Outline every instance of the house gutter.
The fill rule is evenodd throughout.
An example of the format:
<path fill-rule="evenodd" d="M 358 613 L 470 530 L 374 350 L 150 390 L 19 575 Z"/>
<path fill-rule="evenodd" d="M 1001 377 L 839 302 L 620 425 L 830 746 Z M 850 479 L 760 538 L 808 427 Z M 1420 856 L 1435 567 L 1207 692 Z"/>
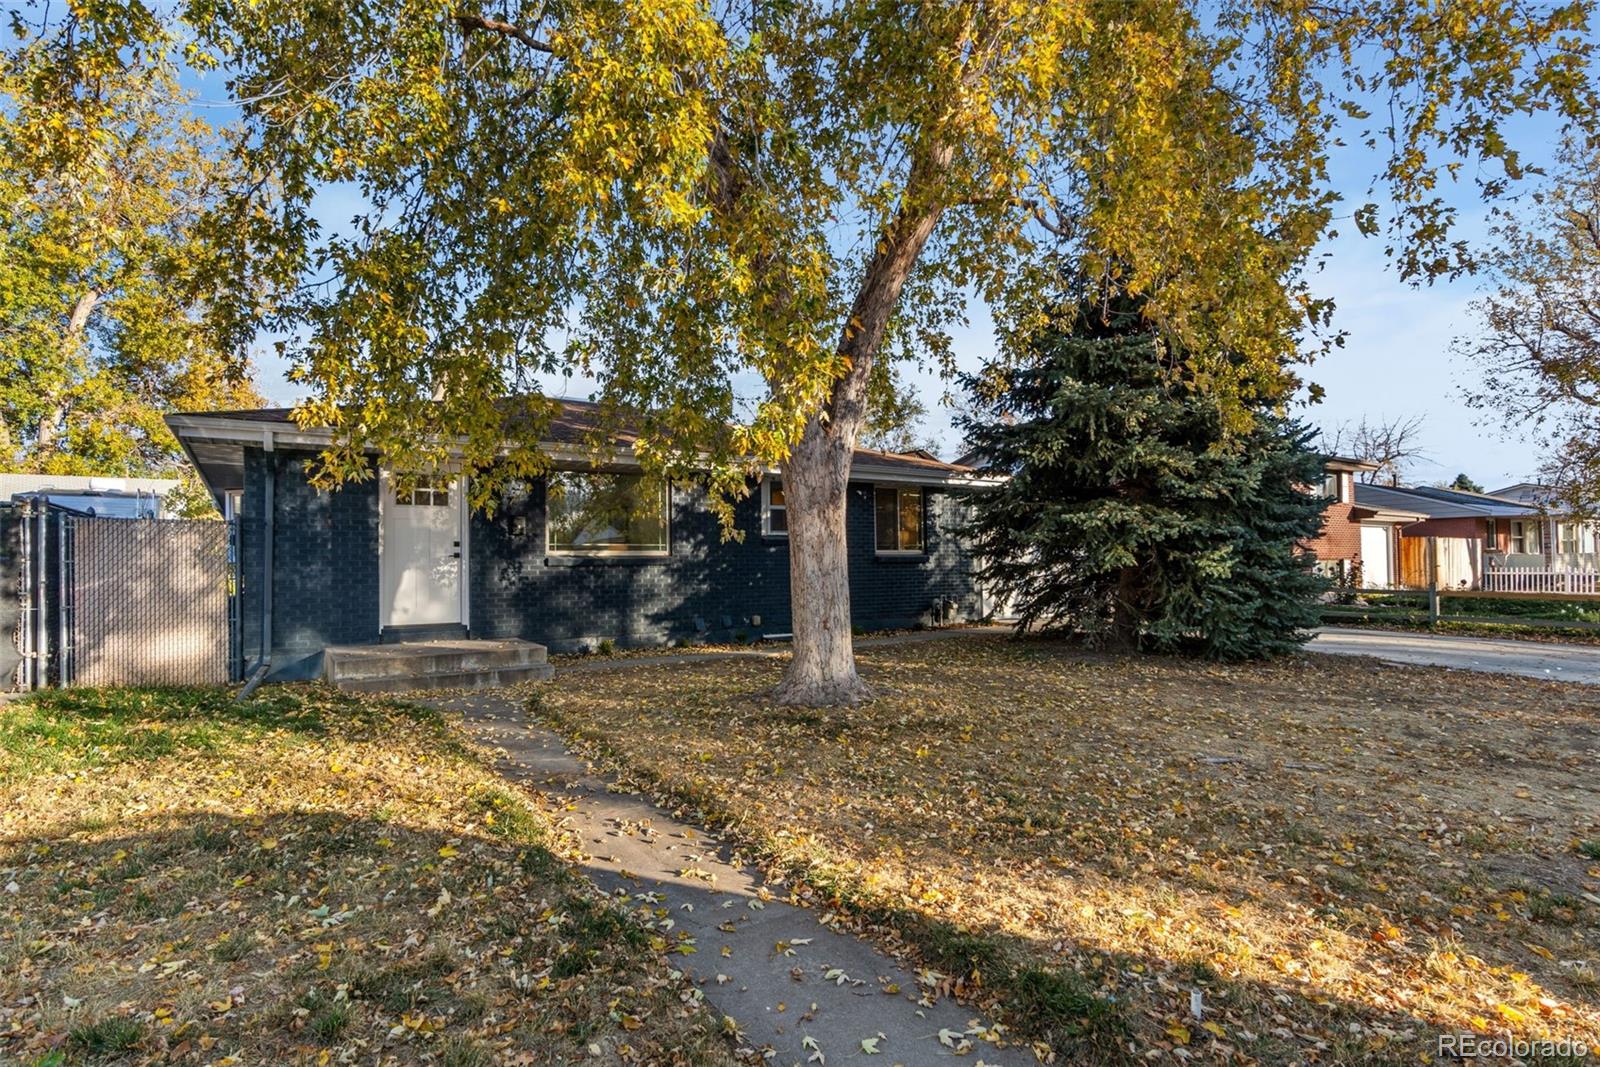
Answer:
<path fill-rule="evenodd" d="M 166 423 L 187 449 L 187 440 L 230 442 L 252 444 L 264 437 L 279 440 L 287 446 L 327 447 L 333 436 L 326 428 L 291 427 L 258 421 L 178 414 L 166 416 Z M 852 463 L 850 479 L 888 484 L 912 484 L 936 487 L 979 487 L 1001 484 L 1005 479 L 962 468 L 916 467 L 875 463 L 870 460 Z M 557 442 L 540 442 L 540 448 L 558 469 L 593 470 L 611 467 L 628 471 L 640 469 L 637 457 L 630 447 L 598 452 Z M 759 472 L 766 474 L 781 473 L 781 466 L 758 464 Z M 450 445 L 454 454 L 461 455 L 461 441 Z"/>
<path fill-rule="evenodd" d="M 271 669 L 272 657 L 273 583 L 275 521 L 275 492 L 276 470 L 273 430 L 265 430 L 263 434 L 263 448 L 269 460 L 266 466 L 266 478 L 263 490 L 264 510 L 262 565 L 262 606 L 260 656 L 257 667 L 238 695 L 237 701 L 246 701 L 266 678 Z"/>

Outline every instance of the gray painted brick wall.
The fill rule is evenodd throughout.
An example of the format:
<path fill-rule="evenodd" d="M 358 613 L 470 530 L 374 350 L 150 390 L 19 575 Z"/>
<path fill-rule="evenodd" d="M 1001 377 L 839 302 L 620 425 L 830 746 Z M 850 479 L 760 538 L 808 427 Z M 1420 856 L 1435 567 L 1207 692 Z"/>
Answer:
<path fill-rule="evenodd" d="M 310 452 L 245 450 L 245 485 L 239 515 L 241 621 L 242 648 L 247 675 L 260 660 L 262 605 L 262 564 L 265 472 L 269 463 L 276 467 L 274 539 L 273 626 L 273 677 L 310 677 L 320 670 L 321 649 L 330 644 L 377 642 L 378 638 L 378 570 L 379 519 L 377 479 L 348 484 L 336 492 L 319 492 L 308 483 L 306 473 Z"/>
<path fill-rule="evenodd" d="M 472 632 L 485 637 L 524 637 L 561 649 L 609 638 L 624 644 L 647 644 L 703 634 L 720 639 L 739 634 L 784 633 L 790 629 L 787 539 L 762 537 L 758 492 L 736 504 L 736 525 L 745 532 L 743 542 L 722 541 L 720 526 L 697 487 L 674 486 L 669 556 L 644 559 L 550 556 L 545 553 L 543 483 L 532 483 L 525 491 L 508 496 L 492 519 L 475 516 L 472 527 Z M 913 625 L 931 620 L 934 599 L 954 599 L 963 618 L 978 613 L 970 561 L 955 535 L 964 507 L 952 492 L 927 493 L 926 554 L 914 557 L 879 558 L 873 550 L 873 494 L 869 483 L 851 483 L 847 506 L 852 612 L 856 625 L 866 629 Z"/>
<path fill-rule="evenodd" d="M 551 556 L 544 551 L 544 484 L 537 481 L 507 494 L 492 518 L 473 514 L 469 537 L 470 630 L 475 637 L 525 637 L 561 651 L 608 638 L 627 645 L 655 644 L 668 640 L 788 632 L 788 540 L 761 536 L 759 492 L 736 504 L 736 521 L 744 541 L 725 541 L 700 489 L 692 486 L 673 487 L 669 556 L 639 559 Z M 305 482 L 305 453 L 248 449 L 240 523 L 243 650 L 248 670 L 259 659 L 263 484 L 268 461 L 277 466 L 274 607 L 274 677 L 306 677 L 320 669 L 320 649 L 328 644 L 378 641 L 378 504 L 376 479 L 324 494 Z M 926 554 L 889 559 L 875 555 L 872 485 L 851 483 L 847 506 L 853 618 L 863 630 L 929 622 L 935 600 L 952 599 L 961 618 L 979 613 L 970 560 L 955 535 L 966 509 L 957 493 L 927 490 Z"/>

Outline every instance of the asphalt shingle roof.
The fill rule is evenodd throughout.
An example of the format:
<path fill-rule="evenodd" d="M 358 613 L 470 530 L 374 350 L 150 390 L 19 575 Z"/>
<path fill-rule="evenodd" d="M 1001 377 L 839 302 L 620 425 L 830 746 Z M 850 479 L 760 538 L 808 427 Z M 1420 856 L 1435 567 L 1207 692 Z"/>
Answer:
<path fill-rule="evenodd" d="M 562 410 L 551 422 L 545 434 L 546 443 L 582 445 L 601 426 L 600 405 L 586 401 L 561 399 Z M 953 474 L 971 473 L 974 468 L 957 463 L 946 463 L 924 452 L 899 453 L 857 448 L 852 462 L 876 467 Z M 291 407 L 270 407 L 257 409 L 185 413 L 199 416 L 252 422 L 293 423 Z M 620 447 L 631 445 L 637 437 L 634 433 L 625 429 L 613 432 L 614 442 Z"/>
<path fill-rule="evenodd" d="M 1391 487 L 1357 483 L 1355 490 L 1355 501 L 1358 505 L 1424 514 L 1431 518 L 1486 518 L 1515 517 L 1529 514 L 1532 509 L 1519 503 L 1482 494 L 1430 487 Z"/>

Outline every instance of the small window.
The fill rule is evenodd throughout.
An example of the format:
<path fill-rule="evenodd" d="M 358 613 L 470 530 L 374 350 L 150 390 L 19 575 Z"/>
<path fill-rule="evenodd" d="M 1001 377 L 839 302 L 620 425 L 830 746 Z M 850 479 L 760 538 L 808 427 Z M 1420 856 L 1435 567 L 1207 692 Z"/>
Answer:
<path fill-rule="evenodd" d="M 880 487 L 875 492 L 876 549 L 880 553 L 920 553 L 924 548 L 923 525 L 923 493 L 920 487 Z"/>
<path fill-rule="evenodd" d="M 1537 554 L 1541 551 L 1539 531 L 1539 523 L 1535 521 L 1513 520 L 1509 523 L 1510 530 L 1509 543 L 1510 552 L 1516 554 Z"/>
<path fill-rule="evenodd" d="M 1558 529 L 1558 538 L 1559 552 L 1564 555 L 1573 554 L 1579 552 L 1579 529 L 1578 524 L 1568 522 L 1559 524 Z"/>
<path fill-rule="evenodd" d="M 413 486 L 408 490 L 396 487 L 395 500 L 398 505 L 409 506 L 432 506 L 447 507 L 450 503 L 450 489 L 448 480 L 430 478 L 419 478 L 414 481 Z"/>
<path fill-rule="evenodd" d="M 634 474 L 559 472 L 551 474 L 546 482 L 547 546 L 549 553 L 638 554 L 665 554 L 668 550 L 668 485 L 663 479 Z"/>
<path fill-rule="evenodd" d="M 785 538 L 788 534 L 786 500 L 782 480 L 776 477 L 769 477 L 762 482 L 762 533 L 767 536 L 781 536 Z"/>
<path fill-rule="evenodd" d="M 1343 504 L 1352 502 L 1352 494 L 1353 476 L 1348 472 L 1326 471 L 1318 488 L 1318 495 L 1329 498 L 1336 503 Z"/>

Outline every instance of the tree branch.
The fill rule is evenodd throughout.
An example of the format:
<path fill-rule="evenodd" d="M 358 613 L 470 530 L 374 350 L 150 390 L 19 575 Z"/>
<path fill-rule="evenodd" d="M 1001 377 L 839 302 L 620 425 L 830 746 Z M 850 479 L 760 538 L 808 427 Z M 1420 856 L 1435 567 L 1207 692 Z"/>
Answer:
<path fill-rule="evenodd" d="M 1059 211 L 1055 213 L 1056 217 L 1053 221 L 1046 213 L 1044 205 L 1034 200 L 1023 200 L 1023 205 L 1027 207 L 1037 222 L 1055 236 L 1065 239 L 1070 236 L 1071 229 L 1070 225 L 1064 222 Z"/>
<path fill-rule="evenodd" d="M 852 442 L 864 421 L 866 391 L 873 363 L 904 286 L 945 207 L 936 192 L 954 157 L 954 147 L 948 142 L 930 138 L 931 143 L 917 146 L 897 213 L 882 232 L 875 251 L 868 262 L 837 350 L 850 361 L 850 368 L 836 383 L 826 406 L 830 426 L 841 428 Z"/>
<path fill-rule="evenodd" d="M 537 38 L 528 30 L 506 21 L 477 14 L 463 14 L 455 14 L 452 21 L 469 33 L 480 30 L 486 31 L 515 40 L 532 50 L 554 55 L 554 49 L 547 43 Z"/>

